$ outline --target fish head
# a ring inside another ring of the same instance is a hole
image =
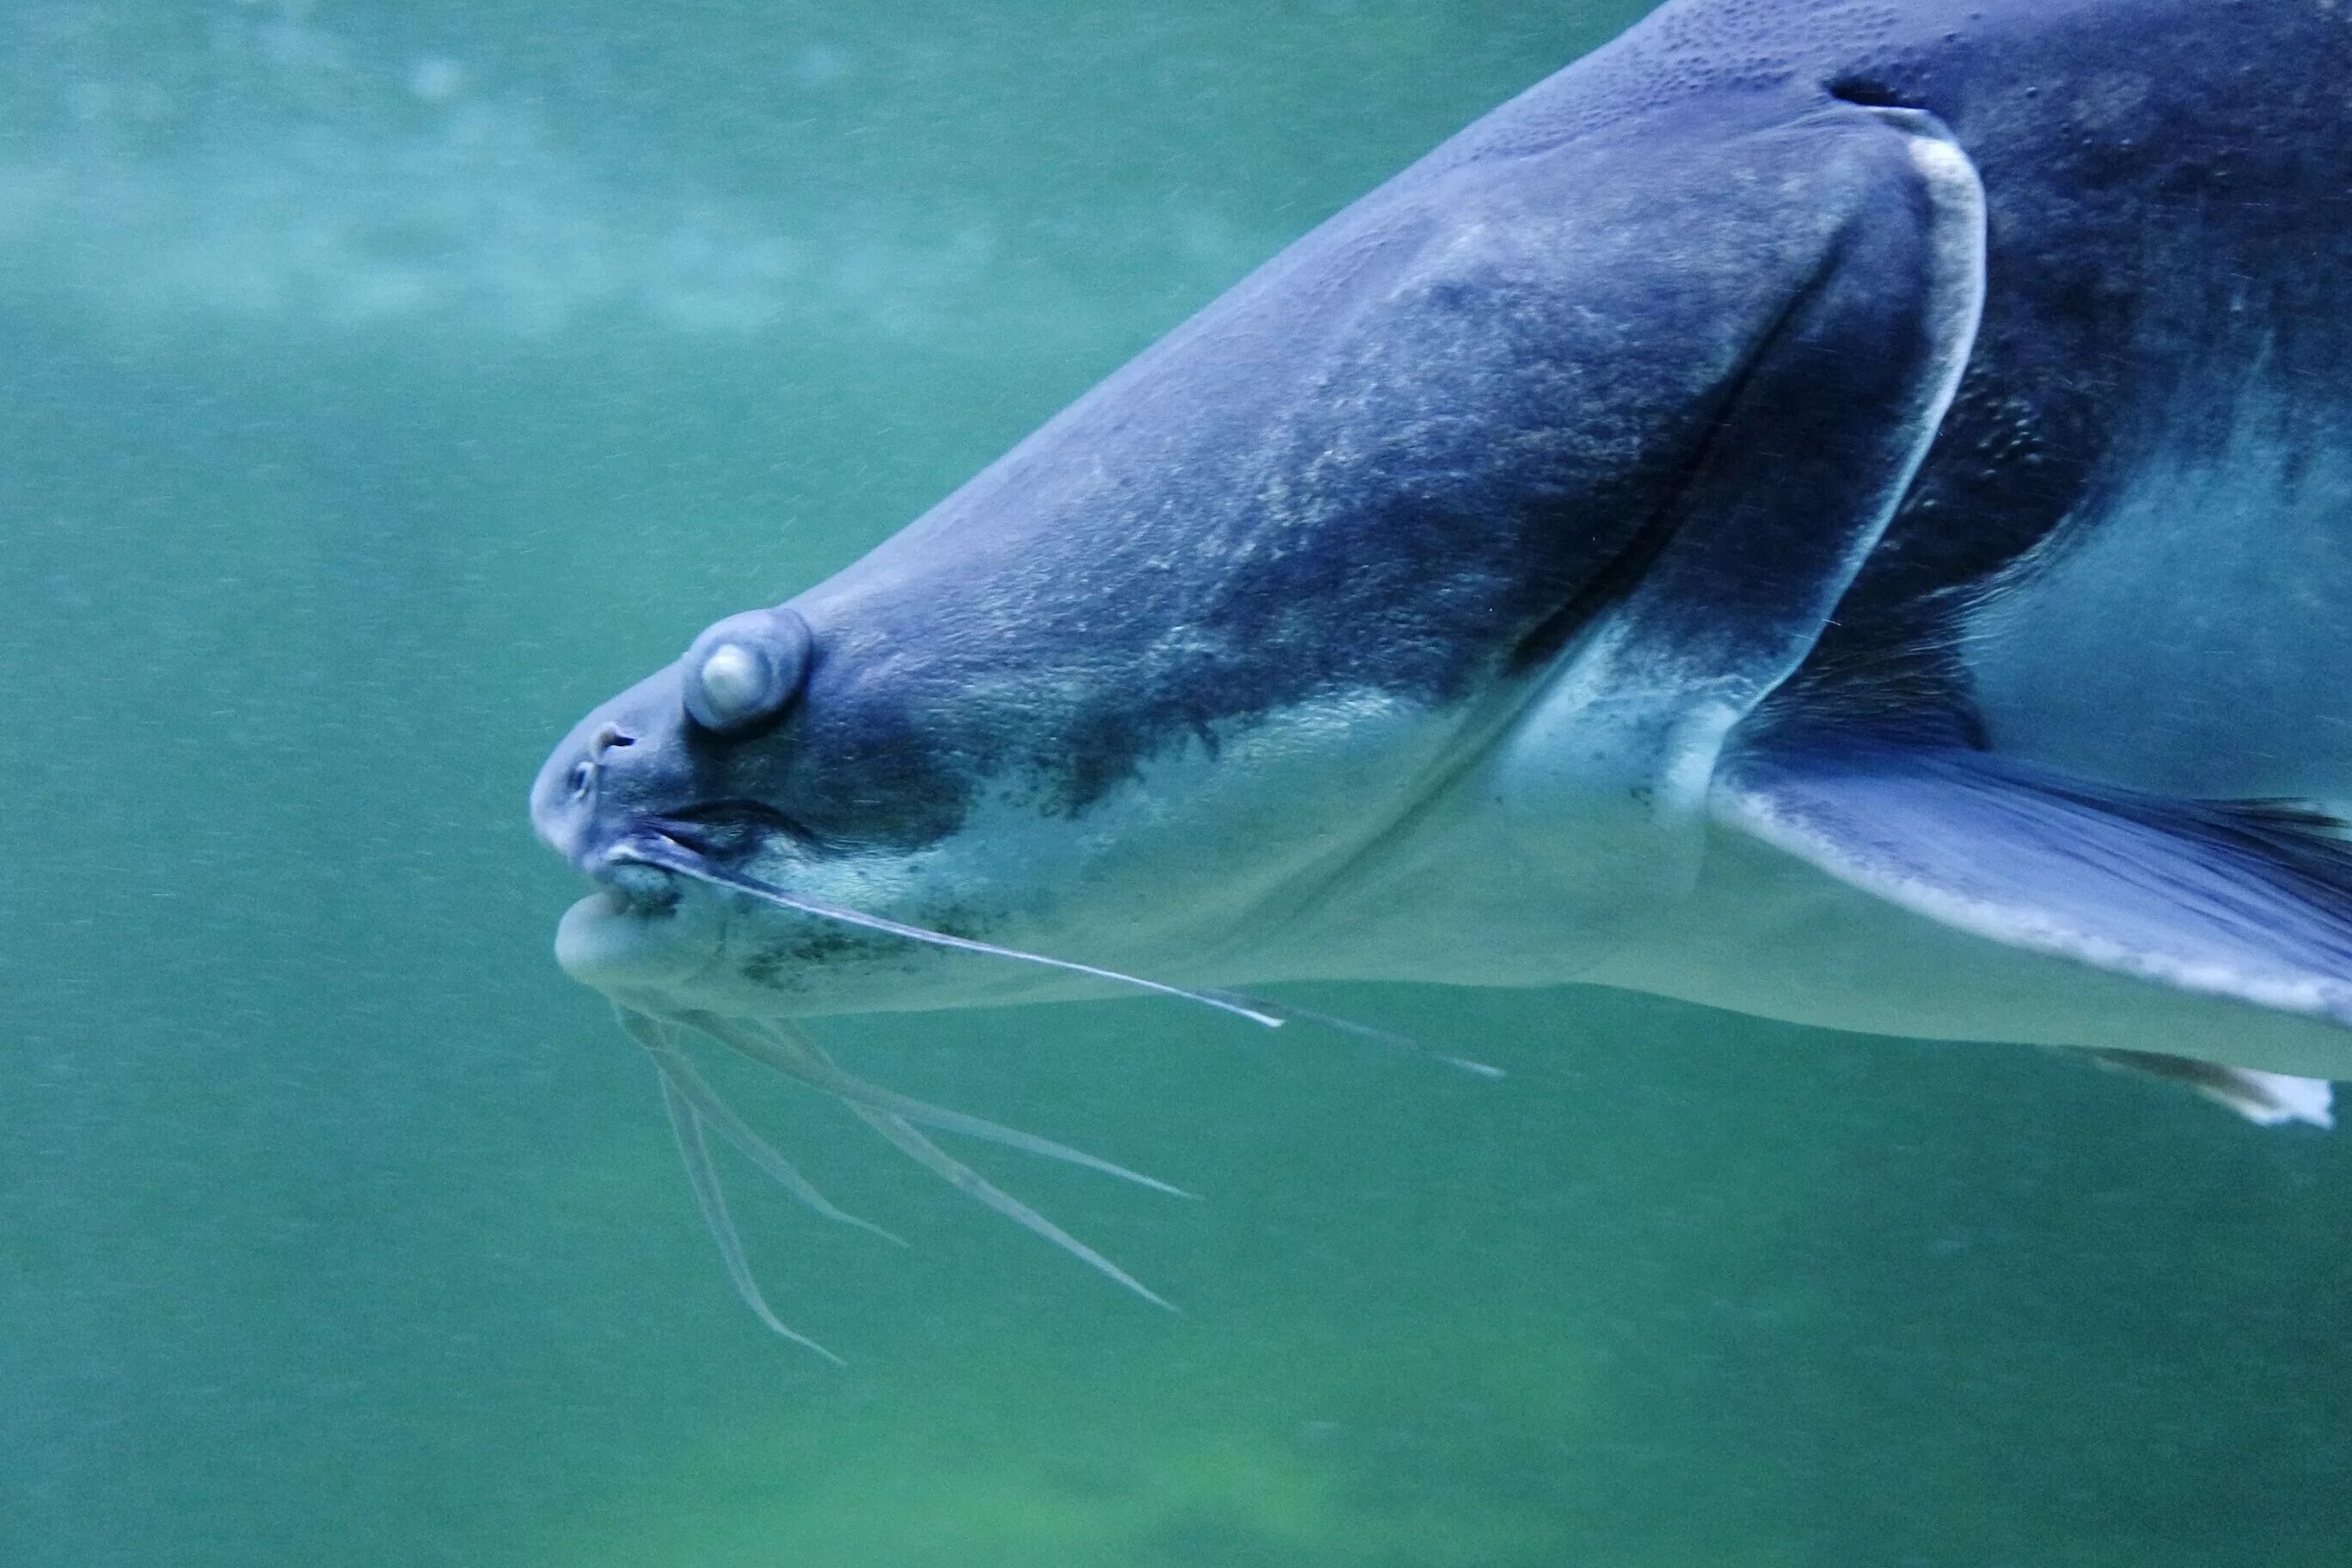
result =
[[[586,715],[547,758],[530,794],[537,835],[598,885],[563,917],[555,947],[567,972],[642,1010],[783,1016],[997,1004],[1102,993],[1106,983],[990,960],[875,929],[882,921],[1163,976],[1211,981],[1258,971],[1284,937],[1277,905],[1319,866],[1344,861],[1372,825],[1397,817],[1454,729],[1410,697],[1362,688],[1318,694],[1235,717],[1173,700],[1185,683],[1231,672],[1216,639],[1162,605],[1153,640],[1194,645],[1179,659],[1138,656],[1134,626],[1104,630],[1073,611],[1091,592],[1146,610],[1114,584],[1062,579],[1042,597],[944,550],[938,569],[908,574],[871,559],[788,604],[726,617],[703,632],[678,659]],[[797,908],[743,890],[748,884],[792,898]],[[680,874],[683,863],[739,885]]]
[[[876,921],[1202,985],[1369,976],[1554,983],[1691,881],[1711,763],[1725,733],[1801,655],[1906,480],[1941,405],[1904,394],[1921,350],[1882,353],[1840,315],[1899,316],[1874,286],[1924,249],[1908,189],[1917,136],[1848,105],[1826,117],[1727,142],[1628,132],[1545,150],[1441,156],[1297,245],[1082,398],[904,531],[789,603],[719,621],[674,664],[584,720],[547,763],[533,801],[540,834],[604,887],[566,917],[558,953],[591,984],[667,987],[645,1011],[788,1015],[956,1006],[1082,994],[1083,979],[894,936]],[[1826,503],[1849,468],[1870,492],[1846,512]]]

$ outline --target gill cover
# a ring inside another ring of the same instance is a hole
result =
[[[1705,840],[1707,794],[1726,736],[1808,657],[1927,456],[1968,363],[1985,298],[1985,199],[1974,165],[1938,121],[1923,111],[1843,105],[1753,134],[1742,153],[1753,180],[1769,181],[1817,237],[1809,269],[1785,277],[1757,345],[1735,378],[1696,463],[1633,552],[1618,588],[1560,653],[1544,689],[1497,753],[1494,790],[1517,854],[1551,867],[1557,897],[1589,905],[1592,928],[1624,932],[1630,914],[1682,899],[1696,879]],[[1706,265],[1737,266],[1719,237]],[[1689,267],[1689,256],[1670,251],[1664,265]]]

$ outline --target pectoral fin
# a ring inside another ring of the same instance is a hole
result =
[[[2060,957],[2185,993],[2229,999],[2352,1027],[2352,849],[2325,816],[2282,803],[2190,801],[2114,788],[1963,747],[1767,742],[1727,757],[1710,795],[1714,816],[1856,888],[1941,924],[2017,949]],[[2189,1063],[2153,1053],[2096,1053],[2114,1064],[2180,1080],[2259,1121],[2326,1121],[2327,1103],[2308,1080]]]
[[[2129,1050],[2090,1049],[2075,1053],[2101,1067],[2132,1075],[2180,1085],[2261,1126],[2300,1122],[2328,1129],[2333,1127],[2332,1086],[2326,1080],[2232,1067],[2161,1053]]]

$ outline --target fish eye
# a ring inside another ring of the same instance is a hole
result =
[[[683,702],[691,719],[703,729],[720,734],[737,733],[777,716],[798,692],[806,671],[811,638],[805,624],[796,613],[782,607],[730,617],[706,630],[688,652],[683,684]]]
[[[770,672],[756,654],[740,643],[725,643],[713,649],[703,663],[699,678],[705,702],[723,724],[761,707],[770,683]]]

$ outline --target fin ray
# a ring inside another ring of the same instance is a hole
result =
[[[2179,990],[2352,1026],[2352,846],[2330,835],[2326,818],[2273,802],[2235,803],[2177,799],[2109,787],[1983,752],[1880,743],[1766,743],[1727,759],[1711,796],[1716,817],[1875,896],[1940,923],[2021,950],[2052,954]]]

